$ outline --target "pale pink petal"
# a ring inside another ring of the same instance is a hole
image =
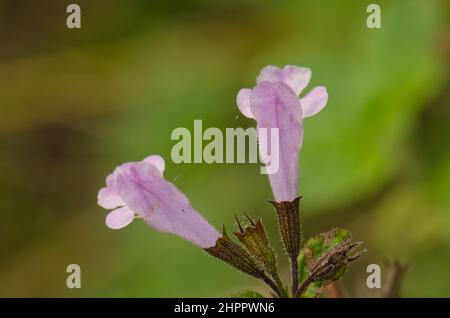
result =
[[[114,172],[114,170],[112,174],[111,172],[106,178],[106,185],[109,187],[111,187],[113,183],[114,178],[115,180]]]
[[[250,105],[250,101],[251,89],[246,88],[239,90],[236,101],[238,108],[245,117],[254,119],[254,116],[251,111]]]
[[[153,165],[143,162],[133,163],[133,164],[121,167],[121,173],[117,179],[117,186],[119,194],[123,199],[127,206],[133,210],[149,224],[160,231],[172,233],[177,235],[203,248],[212,247],[220,235],[199,213],[192,208],[187,198],[172,184],[163,179],[158,173],[155,173]]]
[[[300,103],[303,111],[303,116],[304,118],[312,116],[316,114],[322,110],[325,106],[328,100],[328,96],[327,91],[325,87],[315,87],[304,97],[300,99]]]
[[[162,175],[165,169],[165,162],[163,158],[161,156],[157,155],[151,155],[147,157],[142,161],[149,163],[153,165],[160,171],[161,175]]]
[[[272,141],[271,128],[278,128],[279,168],[277,172],[269,174],[269,178],[276,201],[292,201],[297,197],[298,177],[298,161],[303,139],[303,118],[313,115],[322,109],[327,101],[327,94],[325,88],[317,88],[299,101],[298,96],[311,80],[311,69],[292,65],[288,65],[281,69],[271,65],[262,69],[257,79],[257,85],[252,90],[250,96],[250,110],[257,122],[260,157],[268,169],[271,158],[270,153],[276,144]],[[269,151],[266,158],[265,151]]]
[[[257,78],[256,82],[259,83],[266,81],[273,83],[279,82],[282,81],[282,70],[278,67],[270,65],[263,68]]]
[[[114,229],[120,229],[126,226],[132,222],[135,216],[134,212],[127,207],[126,206],[114,210],[109,213],[106,217],[106,224],[109,228]]]
[[[100,206],[106,209],[113,209],[117,207],[125,205],[123,201],[117,193],[112,189],[108,187],[104,187],[98,192],[98,196],[97,201]]]
[[[298,120],[301,110],[300,102],[292,90],[285,84],[280,82],[276,83],[262,82],[252,90],[251,101],[252,111],[255,115],[257,122],[258,133],[263,128],[279,128],[279,168],[277,172],[269,175],[269,178],[276,201],[292,201],[297,197],[298,179],[298,167],[299,153],[303,137],[303,122]],[[272,153],[271,141],[267,146],[269,153]]]
[[[308,68],[300,67],[292,65],[288,65],[283,68],[282,73],[282,81],[292,89],[297,96],[301,93],[303,89],[307,86],[311,78],[311,70]]]

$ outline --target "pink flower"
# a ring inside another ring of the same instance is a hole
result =
[[[106,217],[106,225],[113,229],[119,229],[128,225],[136,217],[142,218],[147,223],[159,231],[173,233],[203,248],[208,248],[214,246],[217,239],[222,235],[212,226],[195,210],[191,206],[189,201],[184,194],[177,189],[174,185],[163,178],[163,173],[165,166],[163,158],[156,155],[152,155],[139,162],[132,162],[123,164],[116,168],[106,179],[106,186],[98,192],[98,204],[106,209],[113,209]]]
[[[327,103],[328,95],[325,87],[315,87],[305,96],[299,99],[300,94],[310,81],[311,69],[288,65],[281,69],[274,66],[265,66],[257,78],[257,85],[252,89],[245,88],[240,90],[237,96],[237,105],[242,114],[257,121],[258,136],[261,142],[265,135],[259,133],[259,128],[279,128],[279,168],[277,172],[268,175],[274,196],[277,201],[292,201],[297,197],[298,185],[298,168],[299,154],[303,138],[303,118],[312,116],[319,112]],[[268,153],[271,153],[271,142],[269,139],[267,147]]]

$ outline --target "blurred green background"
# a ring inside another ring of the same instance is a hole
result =
[[[219,229],[223,222],[231,231],[234,213],[244,211],[254,216],[262,216],[281,257],[282,253],[274,211],[267,201],[272,195],[266,176],[259,174],[259,164],[172,164],[170,132],[178,126],[192,128],[194,119],[203,119],[203,127],[253,127],[255,122],[240,115],[234,100],[240,87],[252,87],[262,66],[295,64],[312,68],[312,85],[326,85],[330,102],[321,113],[305,121],[305,138],[301,156],[300,191],[303,195],[302,208],[304,237],[338,226],[350,228],[355,239],[364,240],[369,252],[351,267],[343,282],[353,296],[377,296],[366,288],[366,265],[396,259],[409,263],[410,269],[402,287],[402,295],[419,297],[450,296],[450,3],[445,0],[412,0],[376,1],[382,8],[382,29],[366,28],[366,7],[372,1],[259,1],[216,0],[176,1],[76,1],[82,8],[82,29],[69,30],[65,26],[67,1],[0,1],[0,296],[124,297],[221,296],[245,288],[265,290],[260,284],[207,255],[202,250],[174,236],[157,232],[139,221],[119,231],[109,230],[104,224],[105,210],[96,205],[96,196],[107,174],[122,162],[139,160],[150,154],[161,154],[166,160],[166,177],[188,195],[194,207]],[[82,272],[82,289],[72,290],[65,287],[67,264],[80,264]],[[278,258],[284,277],[288,278],[288,267],[283,257]]]

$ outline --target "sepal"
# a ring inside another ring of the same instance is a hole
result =
[[[261,265],[257,263],[254,259],[247,251],[237,244],[232,241],[227,234],[224,225],[223,228],[223,235],[217,239],[216,244],[212,247],[203,249],[211,255],[231,265],[241,271],[251,276],[258,278],[265,278],[264,270]]]

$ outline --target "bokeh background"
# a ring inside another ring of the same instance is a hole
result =
[[[78,0],[82,13],[82,29],[69,30],[65,26],[67,1],[0,1],[0,296],[122,297],[221,296],[242,289],[266,290],[260,284],[207,255],[202,250],[174,236],[160,233],[138,221],[116,232],[103,225],[106,211],[96,205],[96,195],[107,174],[120,163],[139,160],[150,154],[160,154],[167,160],[166,177],[186,193],[195,208],[218,228],[224,223],[231,231],[234,213],[244,211],[254,216],[262,216],[281,257],[282,251],[273,208],[266,202],[272,195],[266,176],[259,174],[259,164],[172,164],[170,132],[177,127],[193,127],[193,119],[202,119],[204,127],[251,127],[255,123],[240,114],[234,101],[239,88],[253,86],[260,69],[266,65],[298,64],[313,69],[312,85],[326,85],[330,102],[321,113],[305,121],[305,138],[301,156],[300,191],[303,195],[302,210],[304,237],[338,226],[350,229],[355,239],[364,240],[369,252],[351,267],[343,282],[352,296],[377,296],[366,288],[366,265],[393,259],[408,263],[410,268],[401,288],[402,296],[450,297],[450,3],[445,0],[413,0],[375,1],[382,7],[382,30],[366,28],[368,1],[261,1],[257,0],[99,1]],[[82,272],[82,289],[72,290],[65,287],[67,264],[80,264]],[[288,279],[288,267],[283,257],[278,258],[283,276]]]

